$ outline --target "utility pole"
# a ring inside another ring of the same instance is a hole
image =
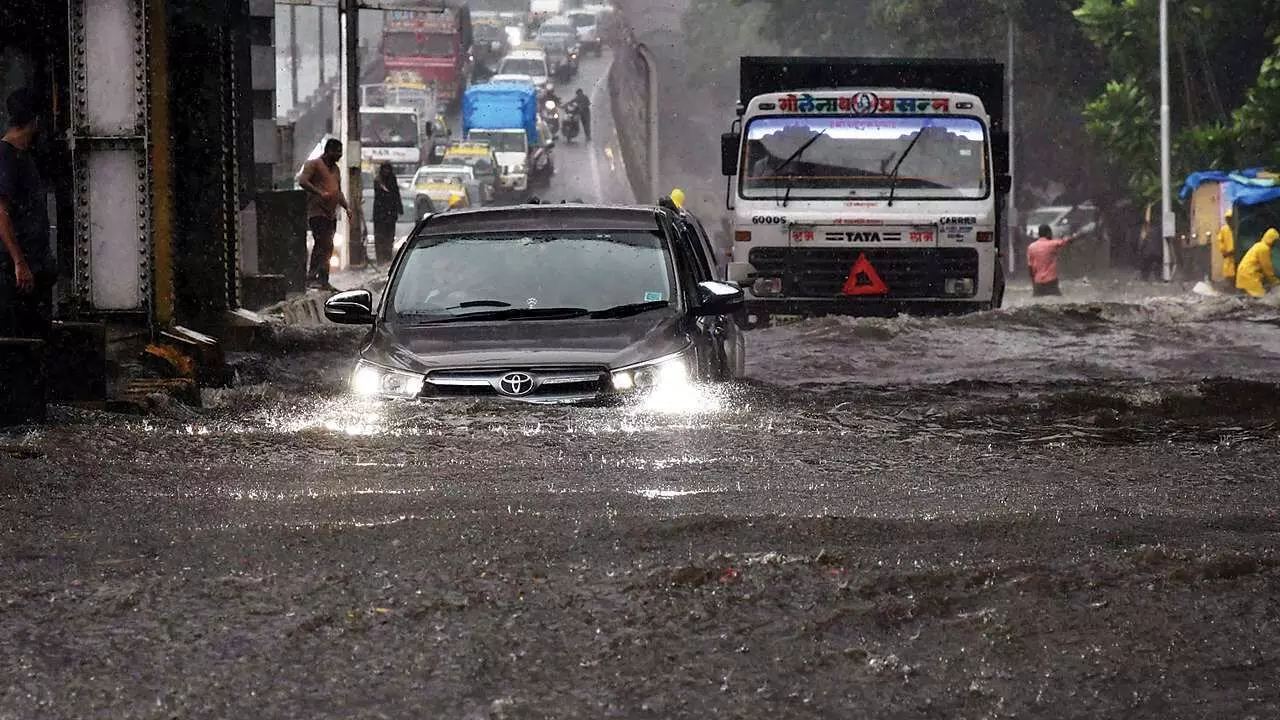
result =
[[[1017,194],[1016,149],[1016,110],[1015,106],[1016,30],[1013,14],[1010,7],[1008,14],[1008,130],[1009,144],[1008,151],[1009,173],[1014,182],[1008,197],[1008,233],[1006,246],[1008,261],[1008,274],[1013,275],[1016,271],[1018,242],[1021,237],[1018,213]]]
[[[325,7],[316,8],[318,15],[318,46],[319,68],[319,83],[318,87],[323,88],[326,81],[326,71],[327,59],[325,51]]]
[[[296,109],[300,101],[300,97],[298,77],[299,73],[299,49],[297,41],[297,6],[289,5],[289,40],[291,89],[292,107]]]
[[[1171,281],[1173,276],[1173,255],[1172,251],[1176,228],[1172,206],[1171,183],[1171,122],[1170,99],[1168,16],[1168,0],[1160,0],[1160,45],[1161,101],[1160,111],[1161,125],[1161,165],[1162,199],[1161,231],[1162,239],[1162,277],[1165,282]]]
[[[339,34],[343,50],[342,85],[339,92],[344,156],[348,170],[346,177],[346,195],[352,211],[349,215],[347,243],[348,256],[351,262],[363,264],[365,260],[363,228],[361,214],[362,194],[359,95],[360,70],[359,65],[359,0],[341,0],[339,8]]]

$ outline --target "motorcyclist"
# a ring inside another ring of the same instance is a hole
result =
[[[544,92],[542,100],[542,115],[547,122],[550,130],[553,137],[558,136],[561,124],[559,112],[562,106],[562,102],[558,95],[554,92],[554,85],[549,85]]]
[[[591,139],[591,103],[585,92],[581,88],[577,88],[574,98],[565,106],[567,111],[574,112],[579,117],[585,139],[589,142]]]

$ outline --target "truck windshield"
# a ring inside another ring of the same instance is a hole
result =
[[[528,0],[473,0],[469,4],[473,12],[523,13],[528,11]]]
[[[741,196],[746,199],[772,199],[790,190],[790,199],[888,198],[893,169],[900,159],[895,197],[908,200],[980,199],[989,193],[985,128],[976,118],[898,117],[755,117],[748,125],[746,156],[742,171]],[[813,144],[783,168],[785,161],[812,139]],[[904,160],[901,155],[918,135],[919,139]]]
[[[528,148],[526,135],[522,132],[490,132],[478,130],[472,130],[468,137],[469,140],[487,143],[495,152],[522,153],[526,152]]]
[[[410,148],[418,146],[419,138],[416,118],[410,114],[382,113],[361,113],[361,141],[363,145],[373,147],[403,147]]]
[[[454,35],[445,33],[422,33],[406,31],[387,32],[384,36],[384,54],[389,57],[452,57],[454,53]]]

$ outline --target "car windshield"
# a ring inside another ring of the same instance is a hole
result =
[[[761,117],[752,120],[747,129],[746,161],[743,165],[743,197],[750,199],[776,198],[787,192],[794,199],[865,198],[887,198],[895,166],[899,167],[895,196],[905,199],[972,199],[985,197],[989,191],[985,129],[977,119],[957,117]]]
[[[535,58],[505,58],[499,67],[500,74],[523,75],[534,77],[544,77],[548,74],[545,61]]]
[[[496,152],[506,152],[525,153],[528,148],[526,134],[519,132],[492,132],[473,130],[469,135],[469,140],[485,142]]]
[[[483,154],[460,152],[458,153],[446,153],[445,160],[447,163],[465,165],[474,169],[476,173],[481,174],[490,173],[494,169],[489,154]]]
[[[411,114],[383,113],[366,113],[361,113],[361,141],[363,145],[370,147],[417,147],[419,140],[416,118]]]
[[[391,311],[402,320],[411,322],[454,317],[501,307],[524,308],[575,308],[596,311],[637,303],[670,301],[674,291],[666,243],[656,231],[540,231],[536,232],[432,237],[417,239],[394,283]]]
[[[574,26],[581,28],[582,27],[588,27],[596,25],[596,19],[593,13],[579,13],[571,16]]]
[[[418,33],[417,32],[387,32],[384,37],[384,54],[390,57],[452,57],[455,51],[454,35],[445,33]]]
[[[1059,208],[1051,210],[1037,210],[1029,214],[1027,221],[1027,225],[1036,227],[1046,224],[1050,224],[1066,213],[1068,208]]]
[[[463,185],[469,178],[470,173],[464,171],[460,168],[449,169],[441,167],[421,170],[414,179],[414,186],[419,187],[435,184]]]

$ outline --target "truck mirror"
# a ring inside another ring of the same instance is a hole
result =
[[[996,189],[999,194],[1007,194],[1011,192],[1012,188],[1012,177],[1008,174],[1002,174],[997,176]]]
[[[738,156],[741,139],[740,133],[724,133],[721,139],[721,152],[722,174],[725,176],[733,176],[737,174],[738,170]]]
[[[996,174],[1008,174],[1009,166],[1010,137],[1008,132],[1003,130],[994,130],[991,135],[992,153]]]

